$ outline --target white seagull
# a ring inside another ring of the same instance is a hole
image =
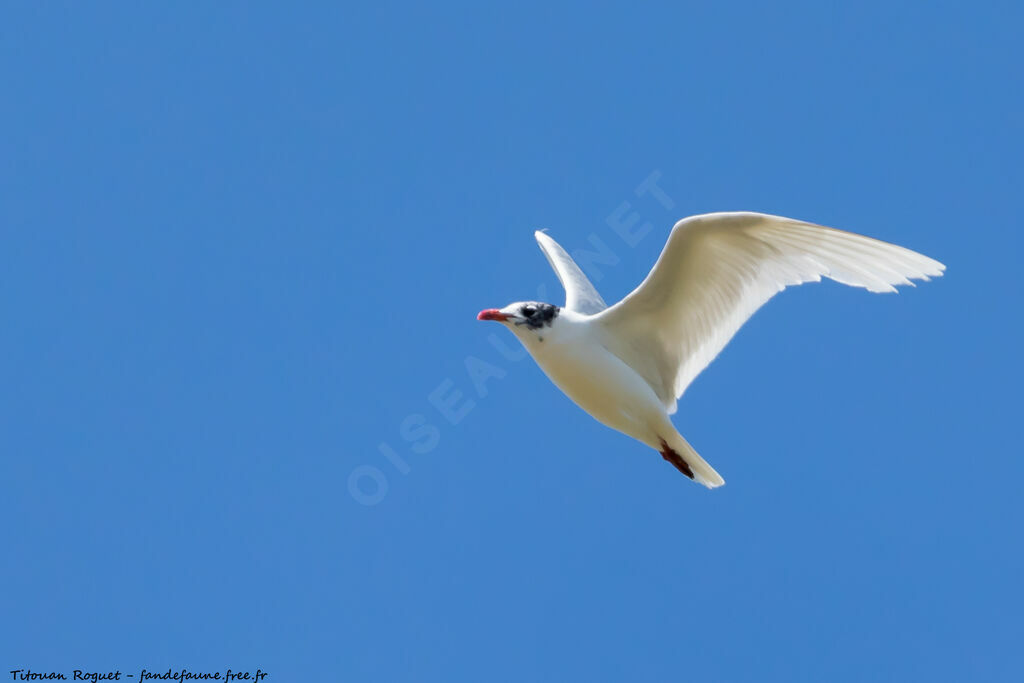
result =
[[[538,230],[536,238],[567,293],[564,307],[538,302],[519,302],[479,312],[478,319],[502,322],[514,333],[548,377],[576,404],[600,422],[655,449],[682,473],[711,489],[725,481],[677,431],[668,417],[676,411],[677,399],[759,307],[786,287],[827,278],[874,292],[896,292],[894,285],[912,285],[911,280],[942,276],[944,264],[906,248],[848,232],[783,217],[751,212],[723,212],[688,217],[676,223],[658,260],[643,282],[621,301],[609,308],[584,273],[556,241]]]

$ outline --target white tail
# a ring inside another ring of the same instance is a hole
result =
[[[662,456],[684,474],[708,488],[715,488],[723,485],[725,481],[695,450],[679,433],[674,430],[667,440],[662,437]]]

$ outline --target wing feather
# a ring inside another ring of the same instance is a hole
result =
[[[566,293],[566,299],[565,308],[583,314],[591,315],[596,314],[606,309],[607,305],[594,286],[566,251],[552,238],[542,231],[536,231],[535,236],[541,248],[558,277]]]
[[[913,285],[910,280],[941,276],[946,266],[915,251],[864,236],[778,216],[747,212],[708,214],[686,218],[675,225],[664,250],[647,278],[623,300],[603,312],[597,319],[607,332],[605,344],[646,379],[671,413],[686,387],[719,353],[740,328],[765,302],[788,286],[819,281],[823,277],[874,292],[895,292],[895,285]]]

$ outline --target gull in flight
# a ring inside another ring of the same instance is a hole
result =
[[[686,388],[719,353],[740,328],[765,302],[788,286],[819,281],[823,277],[873,292],[896,292],[895,285],[912,285],[911,280],[942,276],[944,264],[906,248],[848,232],[783,217],[750,212],[727,212],[692,216],[676,223],[654,268],[634,291],[610,308],[568,253],[546,233],[534,234],[567,293],[564,307],[540,302],[519,302],[479,312],[478,319],[502,322],[516,335],[543,371],[576,404],[600,422],[655,449],[684,475],[712,489],[725,481],[676,430],[669,418]]]

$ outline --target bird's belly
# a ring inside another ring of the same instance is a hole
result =
[[[534,355],[536,362],[556,386],[580,407],[605,425],[644,441],[649,441],[647,432],[653,416],[665,411],[654,392],[642,377],[604,347],[582,348],[576,346],[552,347]]]

